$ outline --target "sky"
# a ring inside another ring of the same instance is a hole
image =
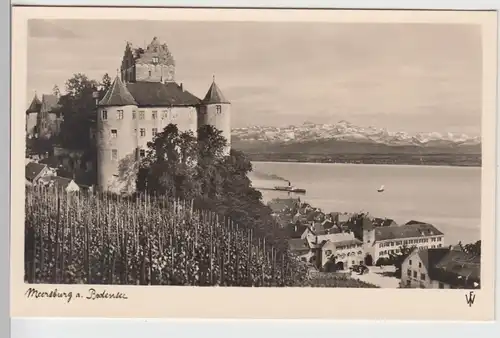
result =
[[[114,78],[120,65],[127,40],[137,47],[145,47],[155,36],[167,44],[176,62],[176,81],[198,97],[203,98],[215,75],[215,81],[232,104],[232,128],[254,125],[282,126],[299,125],[307,121],[317,123],[333,123],[343,120],[362,126],[372,126],[395,131],[418,132],[454,132],[480,136],[482,64],[481,30],[479,26],[458,24],[347,23],[283,22],[221,22],[85,20],[30,20],[28,28],[28,57],[27,106],[35,93],[50,93],[56,83],[64,92],[64,83],[75,73],[84,73],[92,79],[101,79],[105,72]]]

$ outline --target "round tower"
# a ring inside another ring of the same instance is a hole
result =
[[[107,191],[118,193],[125,191],[130,191],[130,177],[132,167],[136,160],[137,138],[133,137],[136,126],[136,121],[133,116],[137,108],[137,103],[123,82],[117,76],[104,97],[99,103],[98,108],[96,139],[97,153],[97,169],[98,187],[100,191]]]
[[[203,125],[210,125],[221,131],[227,142],[227,146],[224,153],[229,154],[231,147],[231,104],[225,97],[215,82],[215,76],[207,93],[202,101],[200,108],[198,124],[200,128]]]

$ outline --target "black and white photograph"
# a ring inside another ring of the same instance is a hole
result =
[[[24,116],[25,172],[24,203],[24,280],[29,298],[42,297],[37,285],[57,285],[61,293],[65,285],[254,288],[348,288],[417,289],[464,289],[458,297],[467,309],[474,303],[473,295],[494,280],[483,281],[484,189],[485,158],[484,135],[484,31],[479,23],[431,22],[284,20],[153,20],[139,15],[136,19],[66,18],[27,19],[25,110],[12,113]]]

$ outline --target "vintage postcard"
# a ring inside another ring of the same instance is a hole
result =
[[[12,199],[11,246],[12,316],[29,316],[315,319],[456,320],[486,321],[494,319],[495,169],[497,26],[496,12],[233,9],[17,7],[13,9],[12,48]]]

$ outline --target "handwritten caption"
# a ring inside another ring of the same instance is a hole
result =
[[[56,288],[52,290],[48,291],[41,291],[35,288],[29,287],[25,293],[25,298],[36,299],[46,298],[53,299],[62,299],[69,303],[77,299],[88,300],[92,301],[101,300],[127,300],[128,298],[126,294],[122,292],[109,292],[105,290],[98,290],[94,288],[90,288],[84,293],[80,292],[64,291],[59,290]]]

